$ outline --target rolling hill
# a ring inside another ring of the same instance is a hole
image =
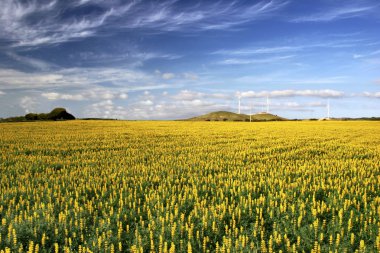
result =
[[[203,115],[195,117],[186,120],[193,121],[244,121],[249,122],[250,120],[250,116],[245,114],[239,114],[231,112],[225,111],[216,111],[218,112],[213,112]],[[281,121],[288,120],[279,116],[268,113],[258,113],[251,116],[251,120],[256,122],[259,121]]]

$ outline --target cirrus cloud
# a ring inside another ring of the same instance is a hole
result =
[[[291,21],[294,22],[327,22],[335,20],[352,18],[357,17],[359,17],[372,11],[378,7],[377,5],[368,5],[366,6],[353,5],[349,6],[341,6],[322,12],[305,16],[299,17],[296,18]]]
[[[263,91],[255,91],[237,92],[236,96],[244,97],[248,98],[261,97],[294,97],[298,96],[303,97],[311,97],[332,98],[339,98],[344,96],[344,92],[335,90],[325,89],[323,90],[285,90]]]
[[[34,47],[38,46],[64,43],[69,41],[78,40],[98,35],[100,31],[114,32],[119,30],[134,29],[142,29],[154,32],[189,31],[200,31],[226,29],[259,19],[274,13],[285,6],[287,2],[283,0],[263,1],[243,5],[236,1],[221,1],[212,3],[202,2],[196,5],[187,7],[177,4],[177,1],[158,1],[153,4],[146,1],[135,1],[129,2],[117,1],[51,1],[45,0],[37,1],[3,0],[0,9],[0,38],[14,47]],[[90,12],[90,8],[99,10]]]

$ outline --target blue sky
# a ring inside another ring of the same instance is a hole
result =
[[[82,0],[62,1],[1,0],[0,7],[0,117],[20,115],[30,112],[47,112],[56,107],[65,107],[77,117],[102,117],[124,119],[172,119],[185,118],[219,110],[237,111],[240,96],[242,113],[262,111],[269,96],[270,112],[289,118],[318,118],[326,116],[326,104],[330,101],[332,117],[380,116],[380,2],[376,0],[341,0],[203,1],[160,1]]]

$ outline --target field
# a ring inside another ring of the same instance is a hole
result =
[[[256,123],[232,122],[139,122],[117,121],[77,121],[63,122],[8,123],[0,124],[0,221],[0,252],[257,252],[380,252],[380,122],[278,122]]]

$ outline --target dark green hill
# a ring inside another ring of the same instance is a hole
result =
[[[223,111],[218,111],[195,117],[186,120],[193,121],[244,121],[249,122],[250,120],[250,116],[245,114],[239,114],[231,112]],[[280,121],[287,120],[287,119],[268,113],[259,113],[251,116],[251,121]]]
[[[68,113],[65,108],[55,108],[47,115],[49,120],[74,120],[75,118],[72,114]]]
[[[47,121],[68,120],[74,120],[75,118],[72,114],[68,113],[65,108],[55,108],[49,113],[39,113],[41,114],[33,113],[29,113],[24,116],[13,117],[4,119],[3,118],[2,122],[16,122],[37,121]]]

